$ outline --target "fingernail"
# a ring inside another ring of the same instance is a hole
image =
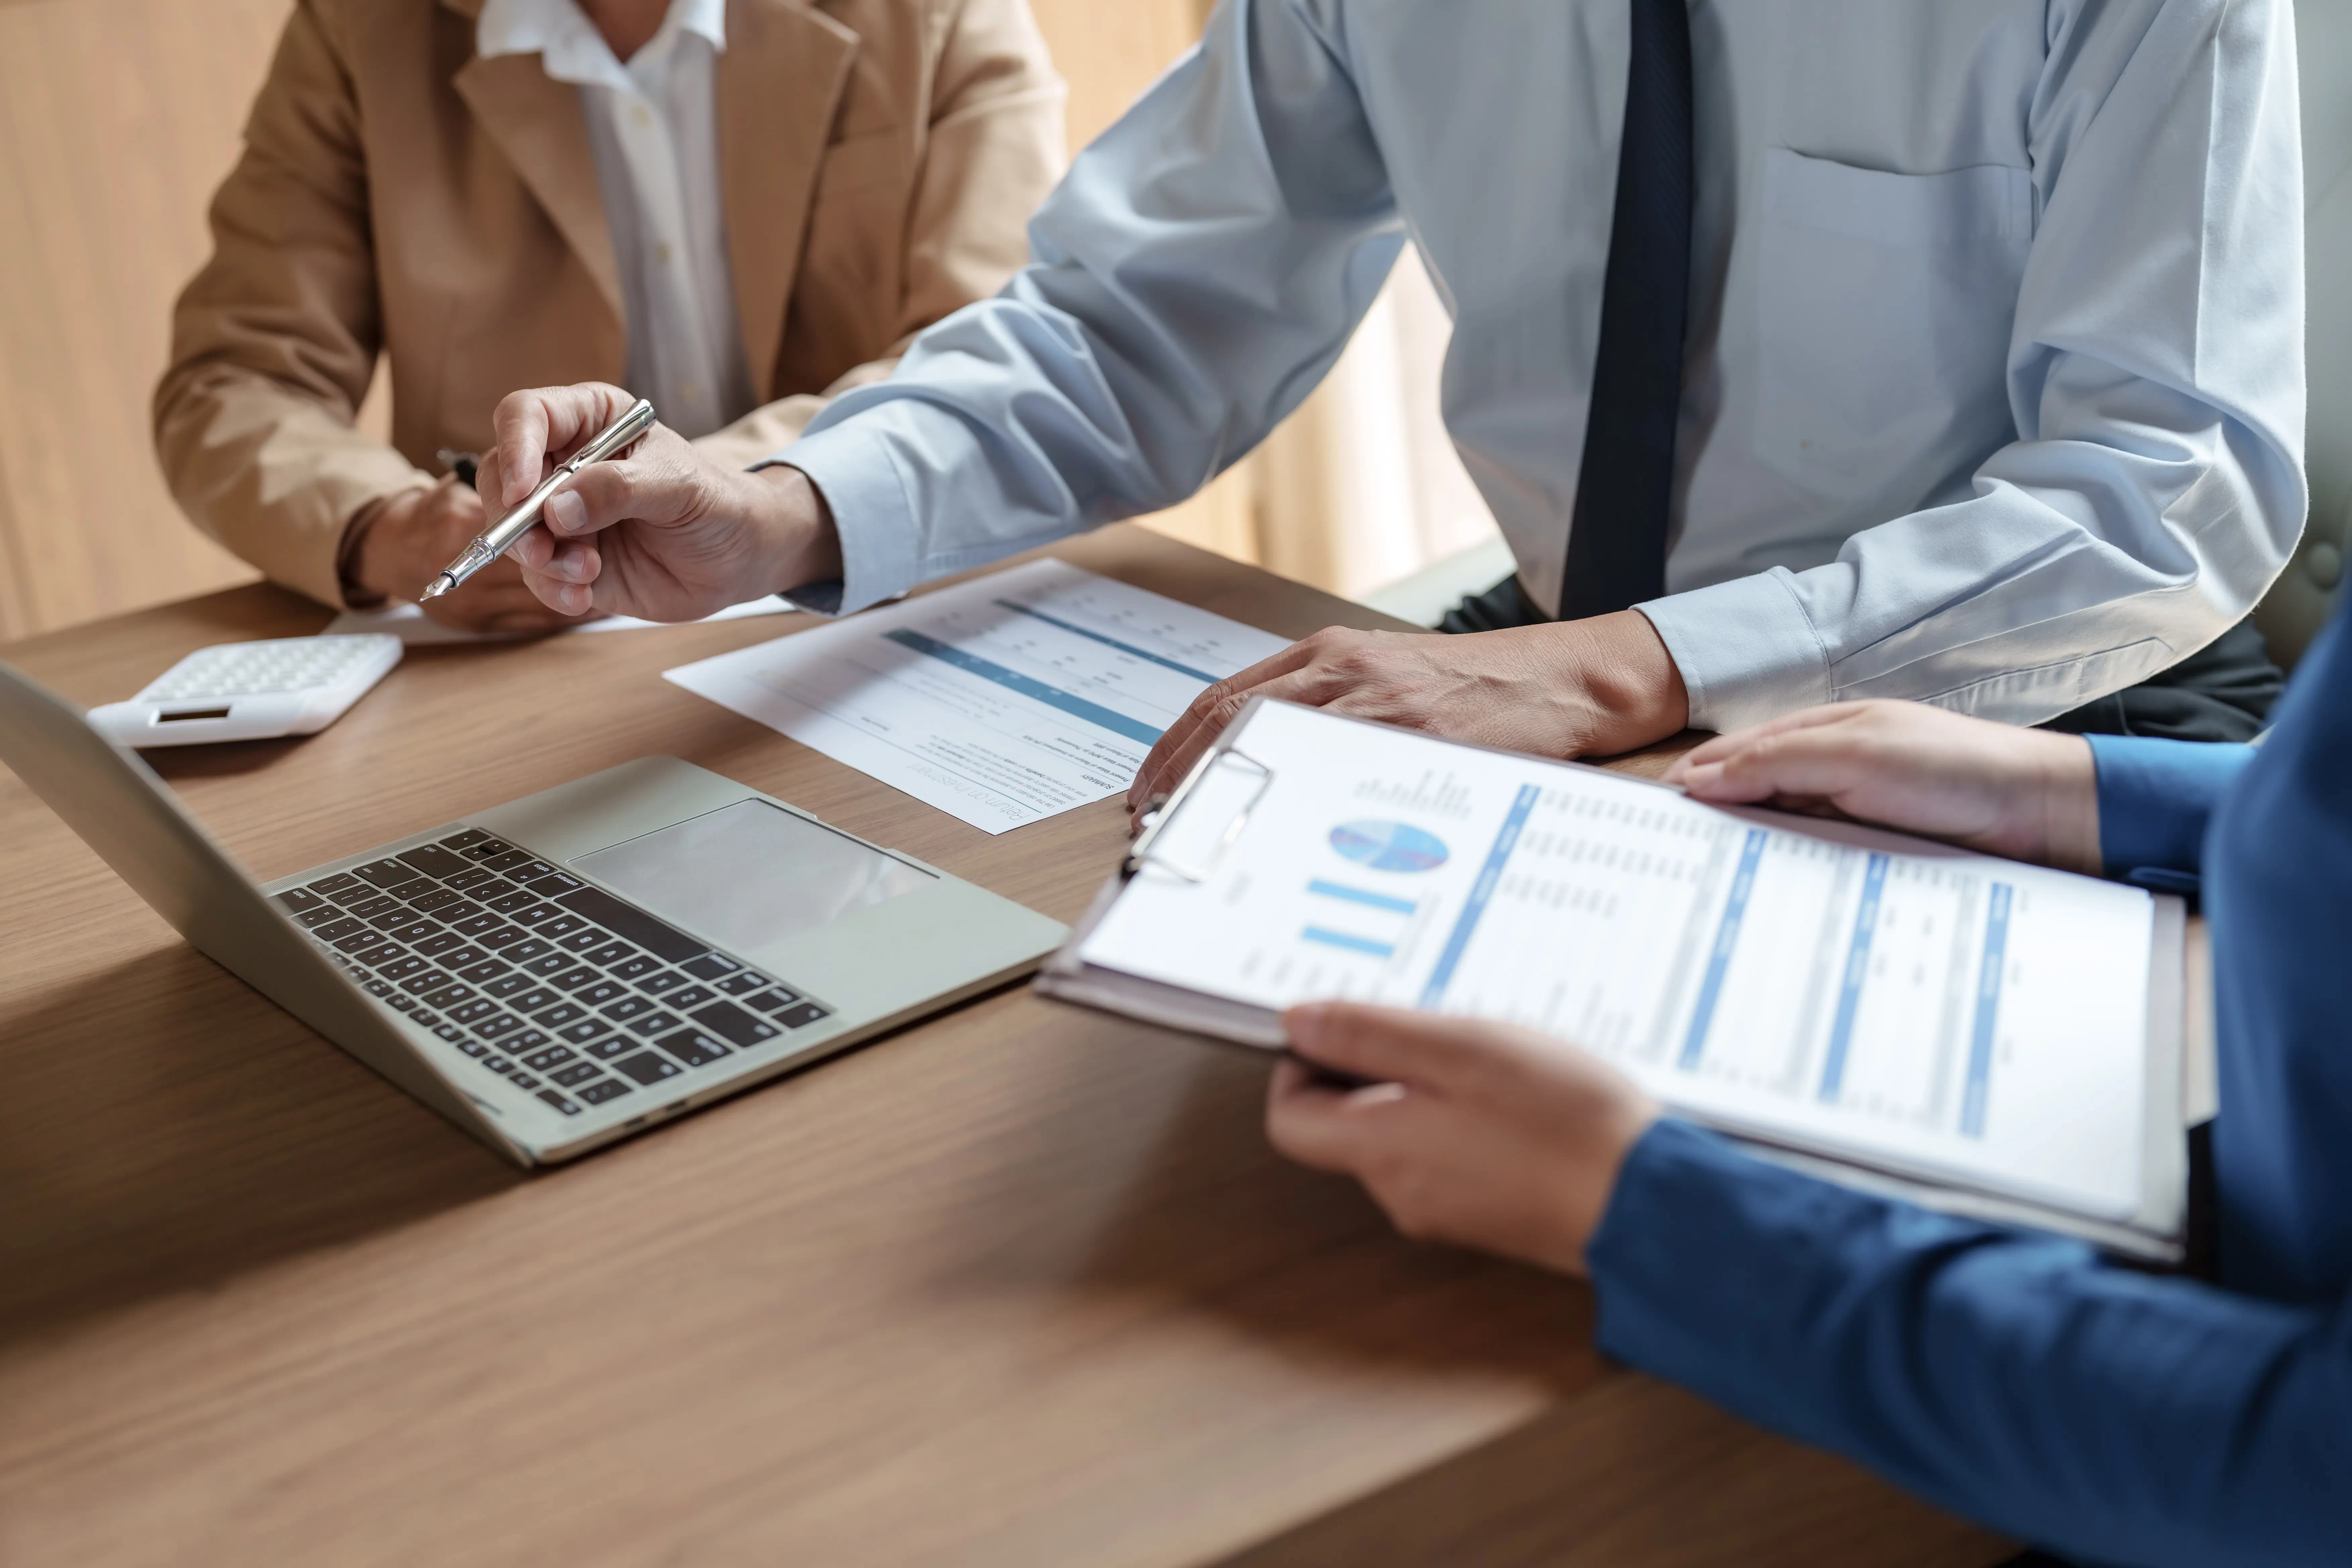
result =
[[[584,506],[575,493],[567,490],[557,493],[543,505],[543,516],[560,531],[568,533],[576,531],[584,521]]]

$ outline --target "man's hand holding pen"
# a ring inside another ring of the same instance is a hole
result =
[[[663,621],[692,620],[745,600],[838,577],[842,569],[838,542],[822,497],[800,471],[782,465],[748,472],[716,464],[667,427],[657,425],[624,457],[583,468],[562,485],[543,506],[540,522],[512,550],[530,591],[550,609],[572,616],[592,609]],[[604,384],[517,391],[501,401],[494,418],[496,447],[483,458],[477,485],[486,508],[498,513],[520,502],[560,464],[632,406],[631,395]]]

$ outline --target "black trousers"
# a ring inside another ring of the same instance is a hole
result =
[[[2285,675],[2271,661],[2261,632],[2248,620],[2237,624],[2203,649],[2143,682],[2047,721],[2042,727],[2072,733],[2140,736],[2204,742],[2246,742],[2259,732],[2285,685]],[[1550,618],[1527,597],[1515,575],[1459,605],[1442,620],[1440,629],[1449,633],[1471,633],[1546,623]]]

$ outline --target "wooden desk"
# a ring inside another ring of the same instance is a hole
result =
[[[11,1104],[0,1163],[0,1563],[58,1563],[1075,1564],[1991,1563],[2003,1547],[1836,1461],[1772,1438],[1594,1354],[1585,1290],[1532,1271],[1398,1240],[1352,1185],[1282,1164],[1260,1135],[1263,1070],[1237,1056],[1009,990],[566,1169],[525,1178],[184,946],[14,778],[0,773],[0,1062]],[[761,620],[483,649],[422,650],[343,721],[312,740],[155,753],[158,767],[254,873],[271,877],[641,754],[668,752],[742,780],[1058,917],[1073,918],[1124,841],[1116,801],[992,838],[658,679],[662,668],[791,629]],[[84,702],[122,697],[186,649],[220,639],[315,631],[323,612],[274,590],[249,587],[14,646],[6,656]],[[1077,563],[1290,636],[1375,614],[1129,528],[1060,550]]]

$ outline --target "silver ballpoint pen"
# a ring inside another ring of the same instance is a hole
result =
[[[420,595],[426,600],[449,592],[491,563],[539,521],[541,509],[560,483],[582,468],[621,454],[654,426],[657,416],[650,402],[640,398],[632,407],[550,474],[525,500],[475,538]]]

